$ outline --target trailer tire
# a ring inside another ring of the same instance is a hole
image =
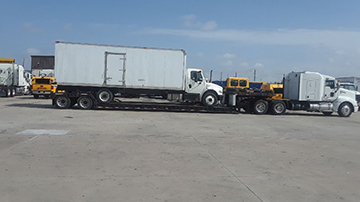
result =
[[[260,99],[256,101],[253,106],[253,110],[255,114],[266,114],[268,110],[268,102],[264,100]]]
[[[339,116],[342,117],[349,117],[352,113],[353,109],[352,111],[352,107],[350,103],[344,102],[346,103],[343,103],[339,106],[338,111]]]
[[[285,114],[286,108],[286,106],[284,102],[280,100],[276,100],[278,101],[274,101],[271,103],[271,107],[270,110],[271,114],[276,115],[280,115]]]
[[[77,103],[80,109],[84,109],[87,110],[93,108],[94,104],[94,102],[92,98],[88,96],[82,96],[78,98]]]
[[[109,102],[113,101],[114,97],[113,93],[108,89],[100,89],[96,94],[97,100],[101,103],[111,103]]]
[[[68,97],[63,95],[58,95],[60,96],[56,96],[54,99],[54,103],[56,107],[62,109],[66,109],[70,107],[71,103],[70,97],[69,99]]]
[[[202,102],[203,105],[206,106],[213,106],[217,104],[218,100],[217,95],[213,92],[206,92],[203,97]]]

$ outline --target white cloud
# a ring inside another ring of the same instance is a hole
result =
[[[229,59],[234,58],[237,56],[234,54],[226,53],[221,57]]]
[[[188,14],[190,15],[185,15],[180,17],[180,18],[182,21],[182,25],[188,28],[191,28],[200,29],[204,31],[210,31],[216,29],[217,25],[218,24],[214,21],[210,21],[206,22],[205,23],[197,20],[197,16],[193,14]]]
[[[207,22],[203,25],[201,27],[202,30],[207,31],[215,30],[217,26],[217,23],[214,21],[211,21]]]
[[[23,24],[22,25],[23,30],[27,31],[25,32],[36,33],[40,33],[44,31],[42,29],[37,27],[30,23],[25,23]]]
[[[27,49],[26,49],[25,53],[28,55],[37,55],[41,54],[41,51],[38,50],[34,48],[29,48]]]
[[[256,68],[261,68],[265,66],[261,63],[257,63],[253,66]]]
[[[248,67],[249,64],[246,62],[242,62],[241,64],[240,62],[240,67]]]
[[[201,58],[204,57],[204,53],[203,52],[199,52],[197,55],[197,57]]]
[[[226,67],[234,66],[233,65],[233,61],[232,60],[228,60],[226,61],[221,63],[221,66]]]
[[[193,38],[197,38],[220,41],[226,41],[237,42],[245,44],[275,45],[306,45],[314,47],[319,47],[328,46],[339,49],[345,49],[351,47],[360,47],[360,31],[342,30],[325,30],[303,29],[297,29],[293,30],[287,29],[282,29],[270,31],[260,31],[238,30],[213,30],[211,31],[197,30],[167,29],[150,29],[146,31],[146,33],[155,34],[180,36]]]

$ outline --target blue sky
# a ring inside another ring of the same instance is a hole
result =
[[[234,75],[253,78],[253,70],[257,71],[257,80],[270,81],[281,81],[282,75],[292,71],[315,71],[334,76],[360,76],[360,0],[224,0],[220,1],[210,0],[184,0],[180,1],[170,0],[130,0],[126,1],[64,0],[60,1],[50,0],[27,1],[29,0],[0,0],[2,7],[0,15],[0,57],[15,58],[19,64],[25,59],[25,68],[30,70],[30,55],[53,55],[55,40],[89,43],[183,49],[188,53],[187,66],[201,68],[209,75],[210,70],[214,71],[214,79],[220,79],[221,72],[223,79]]]

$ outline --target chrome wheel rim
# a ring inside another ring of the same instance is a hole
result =
[[[346,105],[341,108],[341,112],[344,116],[348,116],[350,114],[351,110],[349,106],[347,105]]]
[[[111,96],[110,97],[110,93],[106,91],[101,91],[103,92],[99,93],[99,100],[102,102],[106,102],[111,101],[109,100]]]
[[[258,103],[256,106],[256,110],[260,113],[266,112],[265,111],[266,107],[265,103],[261,102],[262,103]]]
[[[69,101],[68,100],[66,97],[61,97],[59,98],[58,98],[56,102],[59,107],[64,108],[66,107]]]
[[[284,106],[284,105],[280,103],[276,103],[278,104],[275,104],[274,109],[275,112],[279,114],[283,112],[285,107]]]
[[[213,105],[215,101],[214,97],[212,96],[207,96],[205,99],[206,104],[209,106]]]
[[[91,103],[92,101],[88,98],[80,98],[79,103],[80,107],[86,109],[90,108],[92,104]]]

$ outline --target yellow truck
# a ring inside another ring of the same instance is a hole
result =
[[[46,98],[50,98],[51,95],[56,92],[56,85],[54,77],[33,77],[32,80],[32,85],[31,90],[33,95],[35,99],[39,98],[39,96],[43,96]]]

